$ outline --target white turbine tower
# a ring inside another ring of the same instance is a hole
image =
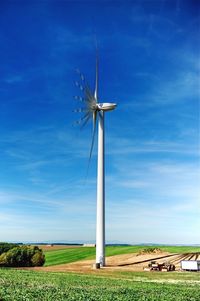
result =
[[[84,76],[78,71],[80,78],[80,82],[75,82],[76,86],[79,87],[83,94],[83,97],[75,96],[75,98],[83,103],[83,107],[74,111],[77,112],[85,112],[84,116],[75,124],[81,124],[83,127],[91,118],[93,121],[93,129],[91,146],[90,150],[88,166],[90,162],[93,148],[96,129],[96,123],[98,117],[98,154],[97,177],[97,204],[96,227],[96,267],[105,266],[105,158],[104,160],[105,155],[104,148],[105,150],[104,137],[104,124],[105,112],[114,110],[117,104],[113,103],[98,103],[98,57],[96,57],[96,72],[95,89],[93,94],[91,90],[85,80]]]

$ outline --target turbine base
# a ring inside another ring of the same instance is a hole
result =
[[[97,263],[93,264],[93,269],[100,269],[101,267],[100,263]]]

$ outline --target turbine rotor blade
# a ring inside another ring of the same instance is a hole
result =
[[[75,95],[74,98],[76,100],[82,102],[86,101],[85,100],[83,97]]]
[[[81,129],[83,129],[83,128],[88,122],[91,118],[91,113],[88,113],[88,116],[84,118],[83,124],[81,125]]]
[[[75,122],[76,125],[81,125],[81,129],[87,124],[89,120],[93,118],[93,124],[97,123],[96,122],[96,119],[97,103],[96,99],[89,86],[86,82],[84,77],[80,71],[78,70],[76,70],[80,77],[80,79],[79,81],[75,81],[75,85],[82,91],[83,95],[84,96],[80,96],[76,95],[75,98],[74,96],[75,100],[81,101],[83,103],[83,107],[75,109],[74,112],[82,113],[86,113],[82,118]],[[93,127],[94,129],[94,124]]]
[[[81,80],[84,81],[85,81],[85,77],[84,76],[80,71],[79,69],[76,69],[76,71],[79,75]]]
[[[80,125],[83,121],[85,124],[86,119],[88,121],[91,117],[91,113],[87,111],[87,113],[82,117],[78,120],[74,122],[74,125]],[[83,126],[84,125],[80,126],[83,127]]]
[[[95,110],[93,113],[93,117],[92,115],[93,119],[93,132],[96,126],[97,115],[97,111]]]
[[[95,86],[94,97],[97,103],[98,95],[98,55],[97,44],[96,47],[96,73]]]
[[[96,130],[96,125],[97,115],[97,111],[94,111],[93,114],[93,127],[92,138],[90,150],[88,162],[87,171],[87,176],[88,174],[89,168],[91,160],[93,150],[95,138]]]
[[[82,91],[84,90],[84,87],[77,81],[75,81],[75,85]]]
[[[88,111],[85,109],[87,108],[77,108],[79,109],[74,109],[73,112],[80,113]]]
[[[85,94],[85,100],[88,102],[96,102],[96,100],[93,95],[89,87],[86,85],[84,90]]]

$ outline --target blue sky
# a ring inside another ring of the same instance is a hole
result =
[[[101,101],[117,102],[118,106],[115,111],[106,115],[106,242],[189,244],[199,244],[200,213],[199,108],[199,25],[200,7],[198,1],[191,0],[161,1],[1,1],[0,6],[0,162],[0,241],[95,241],[96,201],[96,164],[97,154],[95,145],[87,182],[85,180],[91,138],[92,124],[81,130],[71,124],[80,117],[71,111],[78,106],[73,98],[78,92],[74,82],[76,78],[75,68],[79,68],[84,74],[93,89],[94,85],[95,65],[95,51],[94,34],[97,36],[99,52],[99,97]]]

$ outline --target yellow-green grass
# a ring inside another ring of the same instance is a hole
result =
[[[82,260],[93,259],[95,258],[95,248],[93,247],[76,247],[74,248],[67,248],[59,250],[51,251],[46,251],[45,253],[46,263],[45,261],[45,266],[50,266],[69,263],[78,261]],[[155,246],[119,246],[107,246],[106,249],[106,256],[109,256],[125,254],[135,253],[139,252],[144,249],[155,247]],[[156,246],[156,248],[160,248],[163,252],[164,251],[172,253],[183,253],[200,252],[200,247],[182,246]]]

